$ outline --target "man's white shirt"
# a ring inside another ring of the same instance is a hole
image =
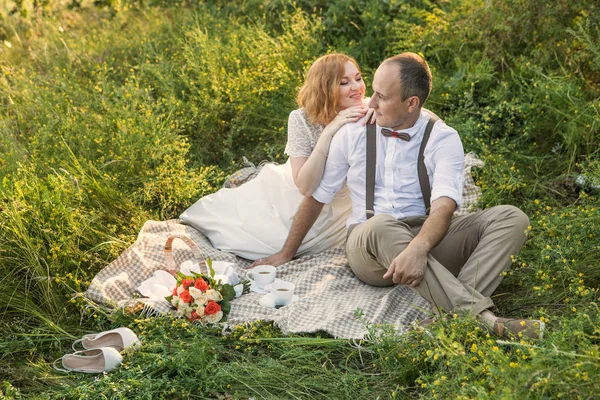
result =
[[[421,115],[413,127],[398,131],[407,133],[411,138],[409,142],[392,137],[386,137],[381,134],[381,127],[377,125],[376,146],[377,152],[374,203],[375,214],[387,214],[399,219],[411,216],[425,215],[425,207],[418,177],[417,160],[420,146],[430,115],[425,111],[421,111]],[[365,187],[366,173],[366,128],[360,120],[355,123],[348,123],[339,130],[332,140],[322,180],[318,188],[313,194],[313,198],[322,203],[329,203],[347,180],[352,203],[352,214],[347,222],[347,226],[366,221]],[[424,159],[432,188],[431,195],[431,202],[443,196],[453,199],[460,208],[463,182],[464,151],[458,133],[440,120],[434,126],[424,153]]]

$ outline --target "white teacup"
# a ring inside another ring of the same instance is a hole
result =
[[[271,265],[260,265],[257,266],[247,273],[248,278],[253,281],[255,286],[259,289],[262,289],[266,286],[273,283],[275,281],[276,273],[276,268]]]
[[[284,306],[290,304],[293,298],[294,294],[295,286],[293,283],[284,281],[278,281],[271,284],[271,288],[270,292],[274,302],[276,306]]]

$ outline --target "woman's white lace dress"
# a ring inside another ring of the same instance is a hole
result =
[[[293,218],[303,198],[293,181],[289,159],[284,165],[266,164],[254,179],[236,188],[224,189],[200,199],[180,216],[183,223],[191,225],[207,236],[215,248],[253,260],[271,255],[281,250],[289,232]],[[346,236],[346,221],[350,214],[351,204],[348,189],[344,187],[331,203],[325,205],[319,217],[304,239],[296,255],[313,254],[343,244]],[[307,157],[311,154],[323,129],[321,125],[314,125],[309,122],[303,108],[290,112],[288,123],[288,140],[285,151],[288,156]]]

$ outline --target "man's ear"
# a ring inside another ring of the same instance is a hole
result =
[[[408,100],[408,111],[409,113],[413,113],[415,110],[419,109],[420,105],[420,101],[418,97],[416,96],[410,96]]]

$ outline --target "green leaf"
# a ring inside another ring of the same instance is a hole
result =
[[[224,284],[222,287],[221,291],[224,301],[230,301],[234,299],[235,297],[235,290],[232,286],[228,284]]]
[[[209,258],[208,257],[205,261],[207,266],[208,266],[209,271],[211,278],[214,278],[215,272],[212,266],[212,260]]]
[[[195,279],[199,278],[203,278],[203,275],[199,273],[192,271],[192,274]]]
[[[226,300],[224,300],[219,303],[220,307],[221,305],[221,310],[224,314],[228,314],[230,312],[231,308],[231,304]]]
[[[177,271],[176,274],[177,283],[180,284],[183,279],[188,279],[189,277],[180,271]]]

